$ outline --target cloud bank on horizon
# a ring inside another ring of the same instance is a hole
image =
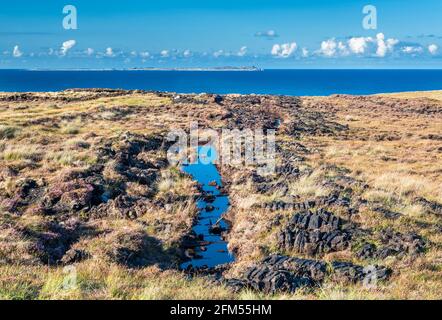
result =
[[[63,5],[39,4],[29,1],[20,1],[16,4],[3,5],[4,17],[0,21],[0,39],[0,68],[17,67],[29,68],[124,67],[177,67],[230,65],[237,66],[255,65],[261,67],[368,67],[372,66],[393,67],[421,67],[442,68],[442,29],[441,19],[432,20],[433,12],[442,7],[440,2],[432,0],[418,6],[414,2],[406,0],[399,1],[393,0],[376,6],[376,28],[364,28],[361,22],[367,19],[364,1],[355,0],[339,5],[334,1],[275,0],[271,2],[246,0],[238,4],[227,0],[223,5],[217,0],[208,5],[198,0],[190,0],[187,8],[173,0],[167,4],[146,6],[146,2],[136,1],[124,8],[118,7],[116,1],[110,0],[100,12],[100,0],[92,4],[83,0],[73,1],[69,8],[75,8],[75,16],[71,17]],[[47,16],[36,23],[30,17],[36,6]],[[412,12],[420,12],[420,20],[410,19]],[[223,19],[229,20],[227,24],[216,23]],[[75,23],[75,28],[68,29],[69,23]],[[397,22],[393,23],[389,17],[396,17]],[[201,7],[191,6],[198,3]]]
[[[72,39],[63,42],[58,51],[52,48],[38,52],[23,52],[19,45],[15,45],[12,50],[3,52],[3,57],[9,57],[25,59],[29,57],[60,57],[101,59],[106,58],[124,58],[126,62],[130,59],[140,59],[144,64],[149,60],[153,62],[163,59],[182,60],[197,57],[202,60],[218,59],[222,58],[226,61],[235,58],[243,58],[244,63],[251,58],[256,59],[268,59],[272,58],[287,59],[291,58],[295,60],[325,58],[345,59],[351,56],[357,58],[403,58],[420,56],[424,58],[435,57],[442,57],[438,44],[433,43],[426,45],[415,43],[411,44],[394,38],[386,38],[383,33],[379,33],[372,37],[350,37],[346,39],[331,38],[321,41],[319,48],[310,48],[304,47],[300,49],[296,41],[285,43],[275,43],[270,46],[268,53],[249,52],[247,46],[242,46],[235,52],[220,49],[212,52],[195,52],[189,49],[182,50],[172,49],[166,49],[156,52],[129,50],[131,51],[118,50],[108,47],[102,50],[94,48],[80,48],[76,51],[72,50],[78,42]]]

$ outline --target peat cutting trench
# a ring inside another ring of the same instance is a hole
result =
[[[196,247],[186,249],[186,255],[190,260],[181,264],[181,268],[200,268],[205,267],[211,268],[235,261],[234,257],[228,250],[226,242],[222,234],[228,230],[228,225],[223,218],[223,214],[229,209],[229,197],[222,192],[222,184],[221,177],[215,164],[210,160],[216,153],[215,149],[211,147],[198,147],[198,160],[194,163],[183,165],[182,170],[186,173],[191,175],[201,188],[202,196],[197,203],[199,214],[197,221],[192,230],[192,234],[197,237]]]

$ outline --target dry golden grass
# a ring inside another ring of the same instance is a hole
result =
[[[292,182],[289,186],[289,193],[294,196],[298,196],[302,198],[317,197],[321,197],[326,196],[330,194],[330,190],[323,186],[321,183],[323,181],[325,172],[320,168],[318,168],[308,175],[304,175],[295,181]]]
[[[380,291],[369,292],[349,287],[340,288],[332,284],[323,291],[324,295],[318,297],[345,299],[440,299],[442,294],[441,267],[442,245],[440,233],[441,218],[430,213],[428,208],[416,202],[416,198],[422,197],[442,204],[442,141],[436,139],[430,140],[429,135],[442,135],[442,114],[437,112],[432,114],[407,112],[400,113],[400,109],[382,107],[382,112],[373,108],[360,108],[365,102],[347,102],[345,98],[311,98],[317,102],[326,101],[334,106],[336,119],[342,123],[349,125],[350,133],[345,139],[323,138],[312,137],[307,146],[320,148],[320,153],[310,157],[310,163],[324,162],[349,168],[352,176],[367,183],[369,187],[360,194],[371,203],[381,203],[383,207],[403,215],[397,220],[386,219],[366,208],[361,213],[361,222],[364,227],[378,229],[390,227],[402,232],[418,232],[431,242],[431,249],[415,261],[403,261],[394,259],[386,262],[397,272],[391,281],[383,286]],[[384,98],[415,99],[427,98],[437,101],[442,99],[442,91],[378,95]]]
[[[414,201],[419,196],[442,204],[442,141],[429,136],[442,135],[442,115],[436,112],[431,115],[410,110],[403,112],[396,107],[374,103],[376,108],[364,108],[365,101],[356,102],[347,97],[303,97],[307,110],[332,113],[333,120],[349,126],[349,133],[333,136],[307,135],[297,140],[313,152],[304,155],[307,160],[299,164],[302,173],[300,179],[288,178],[290,195],[299,197],[299,201],[328,195],[331,190],[322,183],[337,174],[330,166],[348,169],[348,175],[367,184],[367,189],[354,189],[355,194],[371,204],[380,203],[384,208],[403,214],[398,220],[384,219],[367,207],[361,208],[358,224],[377,231],[389,227],[402,232],[416,231],[431,242],[430,249],[416,260],[392,259],[376,262],[392,267],[395,272],[391,280],[375,289],[326,281],[319,290],[301,290],[294,294],[267,295],[248,290],[235,294],[228,289],[201,277],[189,279],[179,271],[152,266],[133,269],[113,263],[109,258],[122,245],[129,247],[125,234],[158,239],[162,244],[161,249],[154,245],[158,258],[165,259],[164,251],[172,249],[181,236],[190,230],[198,210],[192,196],[198,193],[195,183],[175,167],[164,168],[153,187],[158,189],[156,200],[173,199],[172,204],[160,210],[149,210],[137,220],[109,219],[88,222],[88,226],[100,235],[91,239],[84,235],[73,247],[90,251],[94,258],[75,264],[77,285],[70,288],[68,275],[62,267],[38,265],[29,250],[33,240],[20,234],[14,226],[41,231],[46,229],[46,218],[29,212],[15,217],[0,211],[0,298],[5,299],[442,299],[442,251],[441,218],[430,213],[428,208]],[[135,93],[104,97],[85,92],[63,92],[59,93],[35,93],[35,97],[49,99],[20,102],[0,102],[0,191],[11,196],[16,192],[16,179],[2,176],[9,166],[20,172],[20,176],[52,181],[65,169],[86,169],[97,162],[97,149],[110,139],[125,131],[146,134],[161,134],[173,128],[187,129],[190,120],[199,120],[200,124],[218,128],[227,125],[220,117],[209,118],[208,107],[213,115],[222,115],[225,108],[216,105],[172,104],[171,99],[150,93]],[[234,223],[229,236],[229,247],[238,253],[237,261],[228,275],[237,277],[245,267],[276,251],[277,228],[272,223],[278,215],[287,220],[294,212],[259,210],[254,205],[275,201],[293,201],[279,188],[265,194],[256,193],[250,180],[245,182],[234,174],[247,176],[248,172],[228,171],[223,172],[229,180],[242,182],[229,185],[229,196],[233,206],[228,218]],[[442,91],[382,95],[373,98],[421,99],[442,100]],[[152,193],[151,188],[132,182],[125,186],[129,195],[142,196]],[[109,161],[104,170],[104,178],[118,182],[122,178]],[[292,136],[280,134],[277,140],[290,144],[295,140]],[[351,252],[339,253],[351,260]],[[339,258],[338,254],[325,259]],[[9,95],[0,93],[0,99]]]
[[[419,98],[426,98],[431,99],[438,100],[442,101],[442,91],[438,90],[434,91],[427,91],[407,92],[395,93],[381,94],[377,95],[380,96],[385,97],[400,98],[406,99]]]
[[[395,271],[393,279],[374,290],[369,290],[360,285],[351,286],[347,284],[338,285],[334,282],[326,282],[318,292],[300,292],[288,298],[315,299],[440,299],[442,294],[441,268],[442,244],[440,232],[442,217],[432,214],[428,207],[416,202],[415,198],[422,198],[442,204],[442,141],[431,136],[442,136],[442,112],[422,113],[421,101],[413,101],[403,110],[392,102],[391,106],[374,102],[375,108],[365,107],[365,100],[355,102],[349,97],[305,97],[306,108],[323,112],[332,111],[336,121],[349,127],[348,134],[333,136],[307,136],[301,139],[301,143],[314,152],[308,155],[304,166],[309,170],[298,179],[290,180],[289,194],[306,199],[329,195],[330,190],[322,184],[336,174],[330,167],[349,169],[349,176],[367,184],[367,189],[352,185],[354,195],[368,201],[369,207],[362,207],[357,221],[364,228],[380,231],[389,227],[402,233],[417,232],[431,243],[429,251],[417,260],[392,258],[387,261],[377,261],[377,263],[389,266]],[[229,240],[229,245],[240,253],[240,258],[231,273],[234,277],[242,268],[272,252],[278,252],[275,246],[277,233],[270,223],[278,216],[288,217],[293,213],[281,211],[272,212],[255,208],[251,209],[255,204],[274,201],[289,201],[282,190],[278,189],[264,195],[258,194],[246,183],[231,187],[233,210],[230,214],[234,224]],[[383,208],[402,214],[397,220],[384,218],[369,208],[372,204],[380,204]],[[413,94],[404,94],[403,99],[418,98],[440,99],[441,92]],[[344,260],[360,263],[349,253]],[[245,293],[250,297],[259,299],[259,294]],[[279,137],[279,141],[289,141],[288,137]],[[391,97],[398,98],[403,94],[398,94]]]

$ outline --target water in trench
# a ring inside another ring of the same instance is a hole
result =
[[[212,228],[213,225],[217,224],[218,229],[228,230],[228,226],[222,216],[229,209],[229,200],[227,195],[225,195],[219,190],[222,186],[221,177],[216,166],[211,159],[216,158],[216,150],[212,147],[200,147],[198,150],[198,160],[194,163],[182,166],[182,170],[192,176],[201,186],[206,196],[198,200],[197,205],[199,210],[199,214],[197,222],[193,227],[193,231],[202,238],[202,245],[195,249],[194,257],[180,266],[184,269],[189,266],[198,267],[206,266],[210,267],[214,267],[221,264],[232,262],[234,258],[227,248],[227,243],[216,229]]]

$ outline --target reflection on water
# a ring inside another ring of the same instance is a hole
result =
[[[212,160],[216,157],[216,152],[214,148],[210,147],[200,147],[198,150],[198,162],[182,166],[182,170],[190,175],[201,185],[203,190],[206,195],[203,199],[198,200],[199,215],[198,220],[193,229],[196,234],[203,236],[202,247],[196,248],[195,256],[192,260],[182,264],[181,267],[185,268],[189,266],[198,267],[204,266],[213,267],[217,265],[231,262],[235,259],[228,251],[227,246],[227,242],[223,240],[221,235],[213,229],[210,228],[218,222],[217,228],[226,230],[228,227],[226,223],[221,217],[229,208],[229,200],[227,196],[222,194],[220,190],[222,186],[221,177],[217,169]]]

